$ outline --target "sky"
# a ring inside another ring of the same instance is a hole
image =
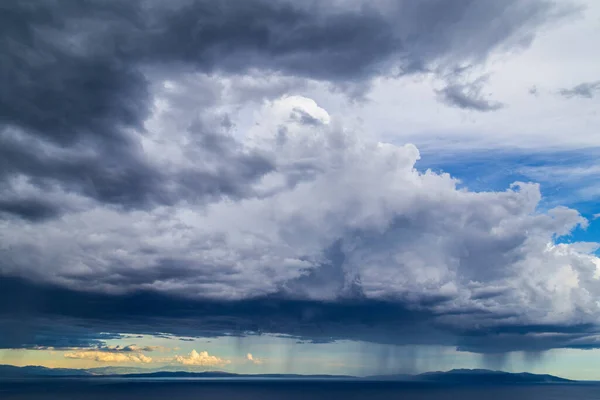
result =
[[[84,2],[7,0],[0,5],[0,329],[0,364],[71,368],[136,368],[202,371],[313,373],[362,375],[478,367],[557,374],[568,378],[600,380],[600,205],[600,130],[600,4],[592,0],[513,0],[482,2],[468,0],[224,1],[91,0]]]

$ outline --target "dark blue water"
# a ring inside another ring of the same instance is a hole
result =
[[[600,384],[566,384],[499,386],[469,386],[459,385],[387,382],[329,381],[207,380],[134,380],[112,379],[54,379],[40,380],[0,381],[0,400],[70,399],[84,400],[88,399],[117,400],[121,399],[142,400],[162,399],[177,400],[199,399],[220,400],[322,399],[331,400],[359,399],[376,400],[382,399],[423,400],[437,399],[472,400],[600,400]]]

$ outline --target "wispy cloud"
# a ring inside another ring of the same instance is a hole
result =
[[[117,345],[115,346],[106,346],[100,347],[96,350],[100,351],[117,353],[121,352],[125,353],[132,352],[153,352],[157,351],[162,352],[168,352],[174,350],[168,347],[162,346],[139,346],[135,344],[130,345],[122,346]]]
[[[585,82],[577,85],[571,88],[564,88],[559,90],[559,94],[567,98],[578,97],[592,99],[600,90],[600,81],[593,82]]]
[[[549,164],[541,166],[534,166],[518,168],[521,173],[537,180],[549,180],[556,181],[558,180],[567,182],[575,180],[593,177],[600,177],[600,165],[557,165]]]
[[[564,165],[549,162],[544,165],[523,167],[519,168],[519,172],[537,182],[542,183],[544,187],[551,189],[553,193],[551,201],[556,204],[574,204],[595,199],[600,193],[600,166],[587,163]]]
[[[483,112],[496,111],[504,107],[502,103],[490,99],[483,93],[484,87],[487,77],[483,76],[471,82],[461,83],[452,83],[437,92],[439,99],[443,102],[450,106],[468,110]]]
[[[64,353],[64,357],[70,359],[79,359],[92,360],[97,362],[110,363],[152,363],[152,358],[140,353],[120,353],[89,350],[84,351],[76,351]]]
[[[264,363],[264,360],[257,358],[254,357],[253,354],[247,352],[246,359],[253,364],[258,365],[260,365]]]

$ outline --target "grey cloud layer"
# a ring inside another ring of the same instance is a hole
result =
[[[119,338],[126,339],[127,335],[108,334],[99,332],[113,331],[152,334],[164,337],[164,333],[200,337],[213,337],[225,335],[244,336],[265,333],[281,334],[306,341],[321,343],[345,339],[397,345],[428,344],[455,346],[461,350],[493,354],[511,351],[537,352],[559,347],[586,349],[598,347],[598,329],[592,324],[524,324],[500,320],[507,316],[497,315],[498,323],[493,326],[465,327],[448,325],[439,319],[445,314],[414,309],[414,303],[408,305],[401,302],[386,302],[355,298],[332,302],[291,300],[275,296],[239,301],[210,301],[176,298],[153,292],[146,292],[117,296],[80,292],[31,284],[21,280],[7,279],[0,283],[2,301],[0,309],[0,348],[57,349],[106,349],[105,340]],[[36,298],[38,303],[23,303],[16,293],[28,293]],[[472,317],[478,311],[465,309],[462,314]],[[429,299],[428,304],[442,303],[448,299]],[[28,306],[15,314],[15,306]],[[454,311],[446,315],[456,317],[461,313]]]

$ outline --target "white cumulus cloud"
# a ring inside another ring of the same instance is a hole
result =
[[[196,350],[192,350],[188,355],[184,356],[178,355],[174,357],[174,361],[181,364],[191,366],[215,367],[220,366],[225,366],[231,362],[228,360],[217,357],[218,356],[209,355],[207,351],[196,352]]]

